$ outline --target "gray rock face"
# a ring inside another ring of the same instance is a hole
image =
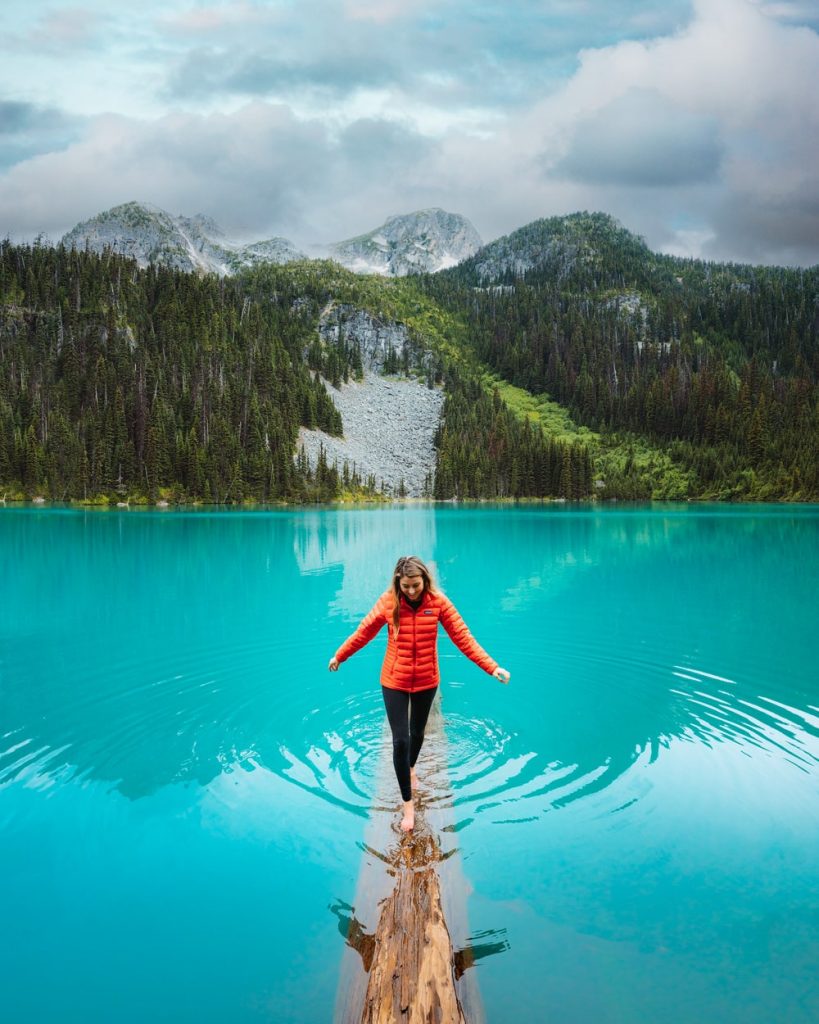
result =
[[[429,388],[418,380],[385,378],[367,369],[362,382],[352,381],[335,389],[324,383],[342,418],[345,437],[336,438],[317,430],[301,429],[297,446],[303,445],[311,465],[315,467],[322,444],[330,466],[336,461],[340,471],[346,459],[352,472],[353,466],[363,478],[373,474],[378,489],[388,494],[399,495],[402,486],[407,497],[423,497],[425,480],[434,474],[436,454],[434,436],[440,420],[444,399],[443,390]]]
[[[214,220],[201,214],[192,217],[174,216],[151,204],[130,202],[110,209],[76,226],[61,239],[68,248],[83,249],[87,246],[100,253],[106,246],[113,251],[136,259],[142,267],[152,263],[185,271],[208,272],[226,276],[262,262],[284,263],[309,258],[286,239],[278,237],[244,245],[229,241]],[[476,252],[483,243],[471,223],[463,217],[436,208],[391,218],[376,230],[316,252],[316,256],[327,256],[356,272],[400,275],[420,271],[434,271],[452,266]]]
[[[366,234],[330,246],[330,257],[355,272],[399,276],[415,272],[433,272],[453,266],[475,253],[483,244],[473,225],[466,218],[436,208],[405,215],[391,217],[380,227]]]
[[[247,245],[238,249],[230,264],[232,271],[244,266],[252,266],[262,262],[272,262],[278,264],[283,264],[297,260],[308,259],[307,255],[296,248],[287,239],[277,237]]]
[[[649,310],[643,297],[636,291],[620,293],[608,299],[603,304],[604,308],[616,312],[620,318],[628,323],[645,340]]]
[[[432,356],[414,346],[405,325],[381,319],[352,305],[329,306],[320,317],[319,333],[325,344],[335,344],[342,338],[359,348],[364,369],[364,381],[352,381],[335,389],[325,381],[325,387],[341,415],[344,432],[343,438],[336,438],[319,431],[301,430],[299,439],[311,464],[315,467],[322,444],[329,464],[336,462],[341,470],[345,461],[364,478],[374,475],[378,489],[390,494],[423,497],[425,484],[434,477],[436,455],[434,437],[440,421],[445,396],[442,390],[406,376],[381,377],[390,360],[402,359],[412,349],[411,365],[424,370]]]
[[[404,324],[378,319],[365,311],[349,305],[337,305],[325,311],[320,319],[319,332],[324,342],[336,342],[342,336],[360,347],[363,366],[378,373],[384,373],[390,352],[401,358],[409,342],[409,334]]]
[[[102,213],[78,225],[63,237],[62,243],[70,248],[83,249],[87,246],[100,253],[106,246],[115,252],[134,258],[142,267],[152,263],[190,272],[215,273],[221,276],[233,274],[243,267],[262,262],[283,263],[306,257],[286,239],[276,238],[244,246],[228,241],[214,221],[200,214],[193,217],[175,217],[150,204],[130,202]]]
[[[625,230],[614,218],[604,214],[577,214],[538,220],[485,246],[469,221],[464,217],[436,208],[390,218],[371,232],[312,251],[315,258],[330,257],[355,272],[399,276],[415,272],[436,272],[463,262],[475,272],[479,287],[522,276],[534,268],[549,268],[558,281],[580,264],[591,264],[612,256],[613,246],[623,246],[633,253],[639,247],[649,253],[645,243]],[[214,220],[200,214],[193,217],[176,217],[150,204],[131,202],[116,207],[76,226],[62,240],[66,246],[101,251],[105,247],[132,257],[144,266],[155,263],[183,270],[229,275],[262,262],[284,263],[310,258],[285,238],[273,238],[243,245],[229,241]]]

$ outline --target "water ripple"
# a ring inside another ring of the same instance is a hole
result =
[[[458,831],[483,814],[498,823],[520,823],[600,794],[600,799],[588,803],[595,813],[616,814],[637,804],[651,788],[639,780],[649,778],[650,767],[675,743],[697,743],[717,753],[721,745],[732,745],[753,756],[768,756],[799,771],[813,773],[819,764],[819,720],[812,705],[801,707],[753,691],[760,681],[731,679],[728,674],[688,665],[664,665],[658,654],[647,649],[634,656],[622,651],[614,653],[593,644],[584,649],[558,641],[550,668],[574,682],[563,687],[550,687],[547,694],[526,682],[516,694],[515,713],[500,723],[471,713],[447,714],[453,794],[451,801],[460,818],[453,828]],[[537,749],[532,749],[532,738],[540,739]]]
[[[264,636],[233,644],[214,636],[212,642],[160,657],[147,645],[92,662],[67,646],[60,654],[66,665],[83,664],[82,680],[52,669],[56,681],[40,682],[15,694],[18,704],[0,744],[0,786],[48,787],[68,778],[108,780],[134,800],[170,783],[191,780],[205,786],[218,774],[241,768],[269,770],[287,782],[362,817],[373,807],[377,777],[389,755],[381,696],[377,685],[362,691],[360,681],[328,677],[314,667],[325,662],[324,639],[318,626],[306,636]],[[449,708],[448,685],[443,688],[449,752],[448,766],[431,768],[429,802],[456,809],[455,831],[482,815],[501,823],[519,823],[602,794],[604,813],[617,814],[643,798],[615,784],[644,775],[673,743],[696,743],[716,751],[724,743],[750,754],[774,757],[805,773],[819,766],[819,714],[786,686],[767,696],[761,680],[731,678],[731,673],[684,663],[664,664],[661,652],[648,645],[614,652],[601,643],[558,638],[550,651],[547,676],[514,681],[497,720],[475,708]],[[524,664],[539,666],[543,660],[534,648],[518,652]],[[312,666],[302,677],[292,667],[302,663]]]
[[[239,765],[264,768],[358,814],[366,814],[383,739],[383,709],[379,691],[351,697],[338,685],[329,701],[326,675],[317,673],[314,665],[326,663],[323,648],[308,643],[307,659],[313,670],[302,680],[281,667],[305,659],[305,640],[294,636],[274,636],[238,643],[215,642],[168,656],[155,654],[150,645],[116,651],[116,658],[89,659],[86,652],[66,644],[52,663],[39,665],[32,684],[13,688],[6,712],[12,727],[0,743],[0,784],[44,785],[59,778],[99,779],[114,783],[125,795],[136,799],[172,782],[192,780],[202,785]],[[23,652],[9,672],[25,679]],[[72,665],[83,664],[82,679],[71,673]]]

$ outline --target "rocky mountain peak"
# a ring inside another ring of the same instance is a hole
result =
[[[172,215],[152,204],[132,201],[107,210],[76,226],[62,238],[62,242],[67,248],[90,249],[101,253],[105,248],[133,258],[142,266],[156,264],[190,272],[215,273],[221,276],[235,273],[243,267],[263,262],[283,263],[307,257],[285,238],[274,238],[247,245],[231,242],[212,218],[202,214],[189,217]]]
[[[400,276],[415,272],[433,272],[453,266],[477,252],[483,242],[471,222],[461,215],[450,213],[439,208],[432,208],[408,214],[389,217],[381,226],[365,234],[337,243],[330,247],[331,257],[355,272]]]
[[[76,226],[61,239],[66,246],[80,249],[87,247],[99,252],[106,248],[135,259],[142,267],[152,263],[187,271],[225,275],[262,262],[284,263],[308,257],[287,239],[275,237],[244,245],[230,241],[216,222],[207,215],[175,216],[149,203],[132,201],[109,209]],[[365,234],[327,246],[323,253],[354,272],[398,276],[418,272],[432,272],[456,265],[479,250],[482,243],[477,231],[465,217],[436,207],[407,214],[391,216],[379,227]]]

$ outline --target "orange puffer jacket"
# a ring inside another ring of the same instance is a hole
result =
[[[437,686],[440,680],[437,653],[437,629],[439,620],[460,651],[491,675],[499,665],[477,644],[451,601],[441,593],[424,592],[421,603],[416,612],[402,597],[400,602],[398,635],[394,630],[392,616],[395,598],[392,591],[387,591],[380,598],[352,635],[341,645],[335,656],[339,662],[343,662],[373,639],[386,623],[388,627],[388,642],[381,673],[381,683],[384,687],[408,691],[426,690]]]

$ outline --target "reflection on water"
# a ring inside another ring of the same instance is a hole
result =
[[[435,518],[433,514],[403,516],[398,530],[395,515],[385,519],[384,510],[375,508],[356,511],[332,510],[305,513],[295,521],[293,530],[295,559],[301,573],[322,573],[338,571],[340,579],[328,603],[330,613],[339,613],[357,621],[372,605],[377,597],[389,586],[391,572],[398,558],[406,554],[427,552],[434,569],[434,558],[428,554],[435,551]]]
[[[488,812],[496,822],[520,822],[607,790],[633,766],[652,764],[673,741],[737,744],[750,753],[773,755],[804,771],[815,770],[819,753],[817,719],[807,685],[810,669],[804,631],[806,609],[816,605],[812,582],[819,568],[816,515],[726,510],[674,510],[650,515],[629,511],[550,516],[525,511],[504,522],[504,556],[483,561],[480,601],[503,612],[491,620],[496,638],[491,649],[513,669],[514,699],[501,696],[472,679],[449,695],[447,715],[455,760],[453,774],[461,828]],[[465,531],[453,564],[480,564],[480,531]],[[619,790],[611,795],[610,811],[621,810]],[[782,595],[778,608],[769,601],[772,592]],[[490,567],[500,561],[504,573],[493,574]],[[450,671],[463,673],[454,661]]]
[[[481,642],[514,672],[511,690],[501,691],[442,640],[445,706],[452,747],[451,771],[461,828],[485,812],[512,821],[556,809],[604,790],[637,763],[654,761],[671,742],[732,743],[808,772],[817,767],[818,718],[807,693],[799,610],[811,607],[817,564],[815,516],[670,509],[666,513],[412,508],[246,514],[5,513],[0,521],[5,564],[15,559],[14,600],[3,601],[3,724],[0,781],[47,787],[73,776],[105,779],[134,799],[176,780],[204,785],[239,762],[262,767],[359,815],[367,814],[384,717],[376,681],[383,636],[332,677],[325,673],[326,659],[381,592],[397,554],[414,550],[430,560]],[[770,603],[772,585],[784,600]]]
[[[805,982],[819,907],[803,898],[819,886],[815,865],[819,712],[815,683],[816,580],[819,576],[819,508],[520,508],[408,506],[404,508],[216,513],[97,512],[0,509],[0,876],[11,882],[19,922],[41,922],[19,950],[40,948],[53,910],[79,900],[92,921],[121,898],[123,881],[94,866],[135,858],[135,825],[148,878],[162,877],[183,823],[207,850],[223,834],[218,864],[238,858],[222,879],[227,923],[235,885],[247,886],[247,919],[270,878],[282,880],[269,905],[297,898],[305,946],[324,934],[326,907],[345,890],[319,891],[343,849],[357,864],[364,816],[393,812],[390,796],[375,795],[385,742],[379,676],[383,635],[332,675],[327,659],[383,590],[396,557],[415,552],[430,562],[479,641],[513,673],[505,688],[466,661],[442,634],[440,647],[449,765],[422,764],[443,836],[460,847],[476,890],[471,911],[474,956],[511,946],[508,956],[483,958],[477,968],[491,1020],[512,1008],[516,1019],[629,1020],[648,1013],[662,1019],[665,993],[674,989],[681,1022],[721,1019],[744,991],[755,993],[743,1021],[807,1023],[818,1001]],[[284,945],[277,954],[292,974],[278,977],[268,955],[269,984],[222,1014],[232,1019],[327,1020],[329,1012],[312,963],[296,965]],[[241,984],[241,963],[210,954],[188,933],[174,938],[221,991]],[[174,882],[174,920],[196,922],[206,912],[186,860]],[[77,861],[72,875],[55,854],[26,885],[28,850],[50,858],[54,834]],[[120,987],[124,977],[90,924],[82,939]],[[195,877],[203,880],[219,870],[204,852]],[[315,867],[309,881],[289,882],[295,864]],[[310,989],[312,1010],[286,994]],[[707,887],[718,864],[722,897]],[[201,1004],[174,1019],[201,1019]],[[133,932],[144,945],[152,920]],[[777,970],[760,970],[765,949]],[[23,1006],[31,980],[16,993]]]
[[[447,721],[453,740],[451,773],[456,791],[454,803],[464,815],[459,827],[466,827],[477,815],[503,807],[511,818],[496,817],[494,821],[514,823],[542,812],[557,809],[606,789],[633,766],[653,763],[673,739],[704,744],[730,743],[775,757],[803,772],[815,772],[819,763],[819,716],[761,695],[750,701],[733,690],[720,689],[711,678],[696,678],[696,669],[688,667],[685,674],[675,671],[673,675],[699,684],[689,691],[676,686],[665,691],[666,700],[651,700],[653,690],[647,685],[632,695],[635,702],[621,731],[622,744],[617,747],[616,723],[624,721],[622,702],[609,709],[604,693],[589,701],[572,700],[566,716],[582,718],[590,727],[565,729],[566,717],[544,718],[539,724],[540,751],[517,752],[523,747],[500,723],[453,715]],[[660,733],[657,717],[661,713],[665,723]],[[618,717],[606,717],[606,711],[615,710]]]

